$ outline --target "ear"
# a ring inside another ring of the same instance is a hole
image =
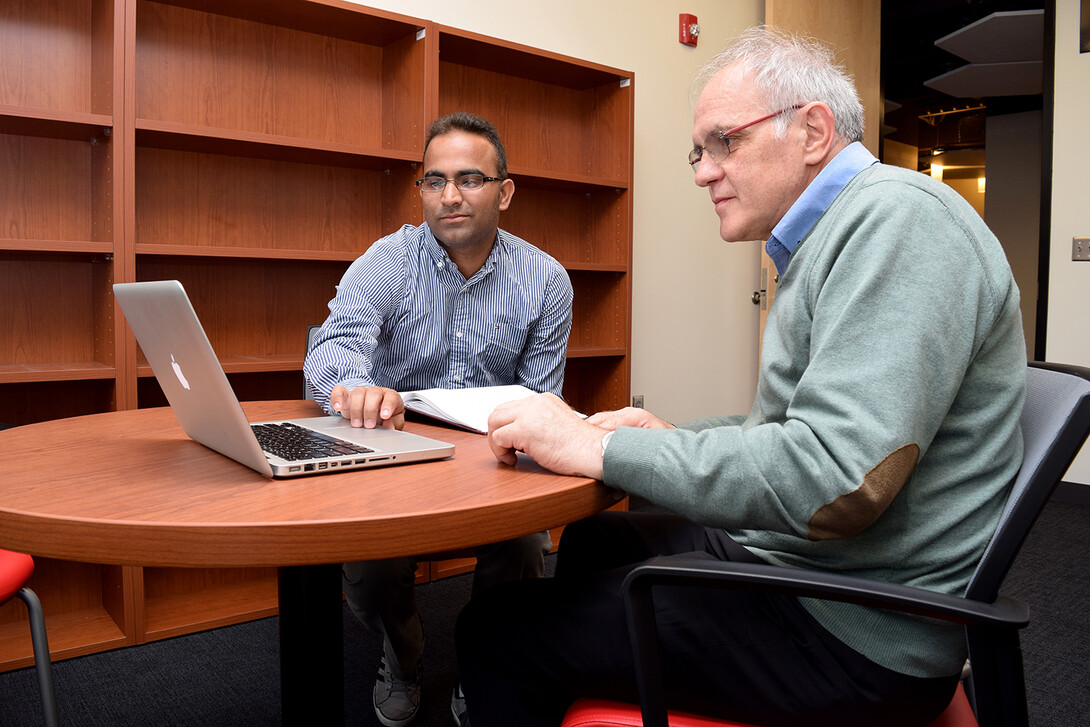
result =
[[[499,210],[503,211],[507,209],[513,196],[515,189],[515,184],[512,179],[506,177],[500,184]]]
[[[821,165],[828,159],[836,143],[834,118],[831,109],[822,102],[812,102],[800,110],[805,126],[804,161],[810,165]]]

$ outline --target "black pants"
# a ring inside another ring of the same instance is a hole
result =
[[[690,553],[693,558],[734,560],[754,558],[719,530],[705,528],[678,516],[647,513],[606,512],[567,527],[562,535],[555,578],[506,584],[472,600],[458,619],[456,638],[461,677],[472,727],[559,725],[569,704],[580,695],[638,702],[620,585],[633,565],[654,555]],[[656,588],[655,600],[668,704],[673,708],[763,725],[925,725],[944,709],[957,685],[957,675],[935,679],[914,678],[883,668],[841,643],[817,623],[794,597],[725,590],[689,588]]]

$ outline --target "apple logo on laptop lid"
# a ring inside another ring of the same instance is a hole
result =
[[[190,390],[190,386],[182,371],[180,364],[174,358],[173,354],[171,354],[171,362],[172,368],[179,381],[185,390]]]

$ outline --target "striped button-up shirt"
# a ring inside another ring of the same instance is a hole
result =
[[[329,306],[330,313],[305,361],[304,370],[320,405],[332,414],[328,400],[333,387],[381,386],[403,391],[427,388],[456,388],[520,383],[534,390],[561,394],[568,337],[571,329],[573,289],[567,273],[556,260],[518,237],[499,229],[490,255],[480,270],[467,281],[425,224],[417,227],[408,225],[378,241],[347,269]]]

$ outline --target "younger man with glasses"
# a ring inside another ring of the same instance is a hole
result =
[[[574,293],[565,269],[550,256],[498,227],[499,213],[509,207],[515,183],[507,177],[506,151],[491,122],[461,111],[436,120],[427,131],[419,189],[426,222],[419,226],[408,225],[373,244],[346,272],[330,305],[330,312],[303,367],[320,405],[362,427],[403,427],[406,409],[398,392],[427,388],[456,388],[519,383],[538,392],[561,394]],[[343,584],[350,606],[363,623],[384,637],[384,654],[373,693],[375,712],[383,725],[408,725],[416,715],[421,693],[423,635],[413,593],[416,559],[408,558],[343,564]],[[544,575],[544,555],[552,548],[547,531],[478,549],[473,591],[478,594],[501,582]]]

